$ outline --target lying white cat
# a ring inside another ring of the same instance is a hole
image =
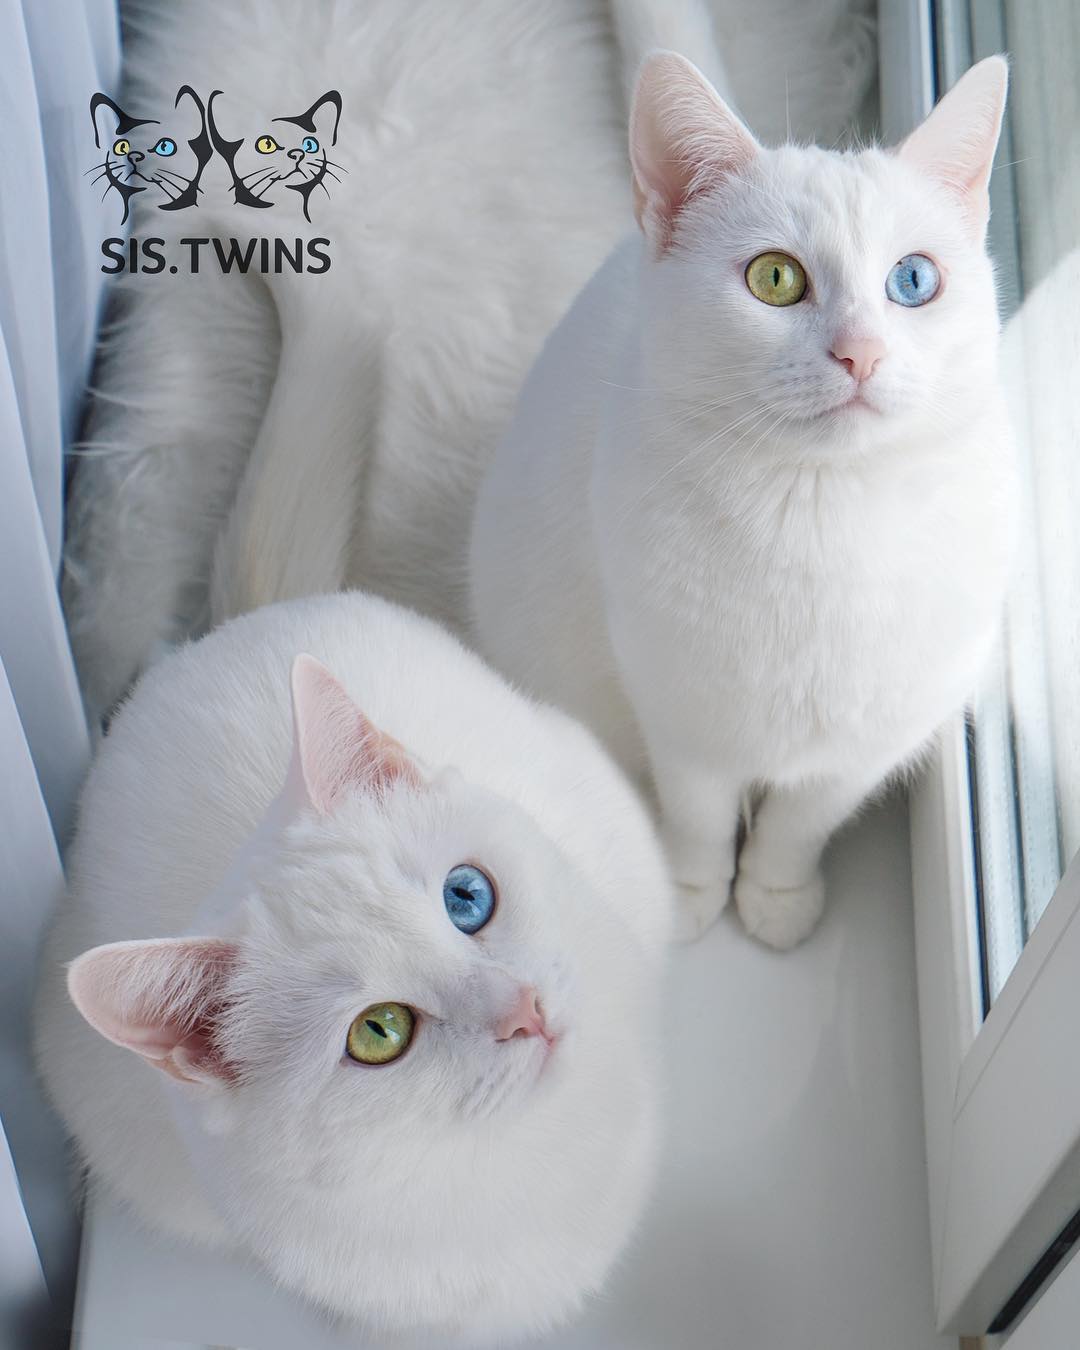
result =
[[[193,82],[211,105],[219,142],[243,140],[234,166],[216,155],[205,168],[197,210],[161,212],[148,191],[133,197],[133,236],[166,239],[162,252],[180,274],[123,276],[94,375],[95,392],[69,501],[63,597],[84,692],[95,722],[162,649],[259,603],[360,585],[464,628],[468,540],[476,490],[540,344],[619,237],[630,206],[625,160],[623,85],[653,46],[673,47],[718,72],[713,27],[736,68],[735,90],[758,114],[833,138],[848,125],[874,72],[871,0],[759,0],[750,16],[741,0],[366,0],[359,4],[280,0],[123,0],[126,75],[120,101],[134,118],[164,118],[177,89]],[[281,178],[256,210],[229,180],[260,160],[272,169],[300,151],[296,114],[314,107],[331,177],[312,193],[310,222],[292,185]],[[253,240],[323,241],[327,273],[221,273],[215,249]],[[190,275],[188,236],[207,238],[198,275]],[[340,120],[326,99],[332,89],[340,98]]]
[[[1012,543],[1013,452],[996,367],[998,327],[992,269],[984,248],[989,177],[1003,109],[1007,69],[1000,57],[979,63],[898,149],[835,153],[809,147],[762,148],[691,64],[672,54],[656,54],[642,71],[631,122],[631,155],[641,237],[623,243],[587,287],[536,363],[480,497],[472,547],[473,603],[481,646],[510,677],[588,720],[633,771],[650,770],[688,936],[707,927],[733,892],[747,930],[772,946],[789,947],[810,934],[824,909],[819,855],[832,832],[892,772],[912,759],[969,692],[997,628]],[[737,863],[736,837],[741,801],[765,788]]]
[[[92,1174],[133,1205],[145,1221],[191,1239],[247,1249],[282,1282],[328,1308],[383,1328],[442,1327],[480,1340],[542,1330],[567,1316],[601,1283],[639,1214],[651,1175],[659,981],[672,904],[661,852],[644,808],[592,737],[558,711],[529,703],[433,623],[376,599],[353,594],[265,608],[162,660],[121,708],[89,777],[70,865],[71,893],[51,935],[37,1020],[40,1071]]]

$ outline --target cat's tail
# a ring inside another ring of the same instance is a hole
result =
[[[210,621],[214,625],[266,603],[341,590],[345,585],[362,472],[364,447],[370,440],[370,409],[374,406],[372,344],[365,341],[355,310],[343,305],[341,295],[313,311],[294,290],[281,287],[274,290],[281,332],[281,349],[277,372],[266,411],[231,510],[216,543],[210,583]]]
[[[730,100],[731,90],[719,51],[708,0],[610,0],[613,24],[620,55],[624,90],[629,109],[639,67],[650,51],[660,48],[676,52],[690,60],[701,70],[723,96]]]

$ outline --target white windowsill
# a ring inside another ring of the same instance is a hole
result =
[[[867,1350],[956,1350],[933,1330],[919,1072],[907,813],[896,801],[869,813],[839,840],[829,859],[830,906],[822,928],[806,946],[782,956],[748,940],[730,913],[702,944],[676,953],[671,991],[673,1029],[664,1167],[654,1210],[632,1254],[587,1319],[545,1343],[550,1350],[696,1350],[719,1345],[751,1350]],[[240,1346],[252,1350],[362,1350],[373,1343],[335,1333],[251,1268],[150,1237],[113,1206],[97,1205],[89,1213],[81,1274],[77,1350],[147,1350],[156,1342]]]

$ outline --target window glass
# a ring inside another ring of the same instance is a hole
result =
[[[1021,459],[1021,535],[1015,581],[1009,599],[1001,647],[974,704],[969,731],[969,760],[985,1010],[996,997],[1052,896],[1064,866],[1080,849],[1080,79],[1080,6],[1072,0],[975,0],[936,7],[939,88],[947,88],[969,63],[997,50],[1009,53],[1011,84],[1006,124],[991,185],[991,249],[998,269],[1003,327],[1002,370]]]

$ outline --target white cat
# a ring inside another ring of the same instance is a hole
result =
[[[990,172],[1005,98],[1006,63],[995,57],[978,64],[896,151],[761,147],[688,61],[658,53],[642,71],[630,131],[640,237],[623,243],[584,291],[536,364],[480,496],[472,549],[473,600],[481,648],[511,677],[589,721],[635,773],[650,770],[688,936],[707,927],[733,891],[746,929],[767,943],[786,948],[808,936],[824,909],[820,856],[828,837],[889,774],[912,759],[969,692],[995,634],[1010,557],[1014,457],[996,369],[998,326],[992,270],[984,246]],[[736,835],[743,795],[763,790],[737,864]]]
[[[369,0],[355,4],[289,0],[124,0],[125,84],[119,100],[134,117],[163,118],[176,88],[192,84],[210,101],[221,144],[243,138],[242,170],[263,157],[251,147],[267,132],[280,148],[264,157],[271,168],[300,149],[296,115],[314,107],[320,157],[332,140],[329,191],[313,190],[310,223],[289,185],[265,193],[273,209],[240,204],[220,155],[206,165],[197,209],[168,215],[135,196],[132,235],[168,238],[164,254],[181,273],[124,276],[95,374],[96,392],[71,495],[64,600],[87,700],[96,720],[158,651],[224,617],[271,600],[359,584],[459,626],[465,622],[468,536],[478,483],[541,342],[621,235],[629,208],[622,86],[652,45],[672,46],[717,72],[713,26],[735,55],[737,92],[758,113],[833,138],[847,125],[874,73],[874,37],[869,0],[759,0],[749,24],[742,0]],[[325,238],[326,273],[221,275],[212,246],[203,248],[197,277],[175,236],[229,240]],[[340,93],[340,119],[321,96]]]
[[[50,938],[38,1014],[37,1056],[50,1093],[91,1171],[148,1222],[193,1240],[248,1250],[282,1282],[327,1308],[381,1328],[436,1327],[483,1341],[543,1329],[567,1317],[604,1278],[640,1212],[651,1176],[662,955],[671,915],[670,885],[648,815],[595,739],[557,710],[531,704],[433,623],[372,597],[350,594],[265,608],[160,661],[120,709],[88,779],[70,865],[70,893]]]

